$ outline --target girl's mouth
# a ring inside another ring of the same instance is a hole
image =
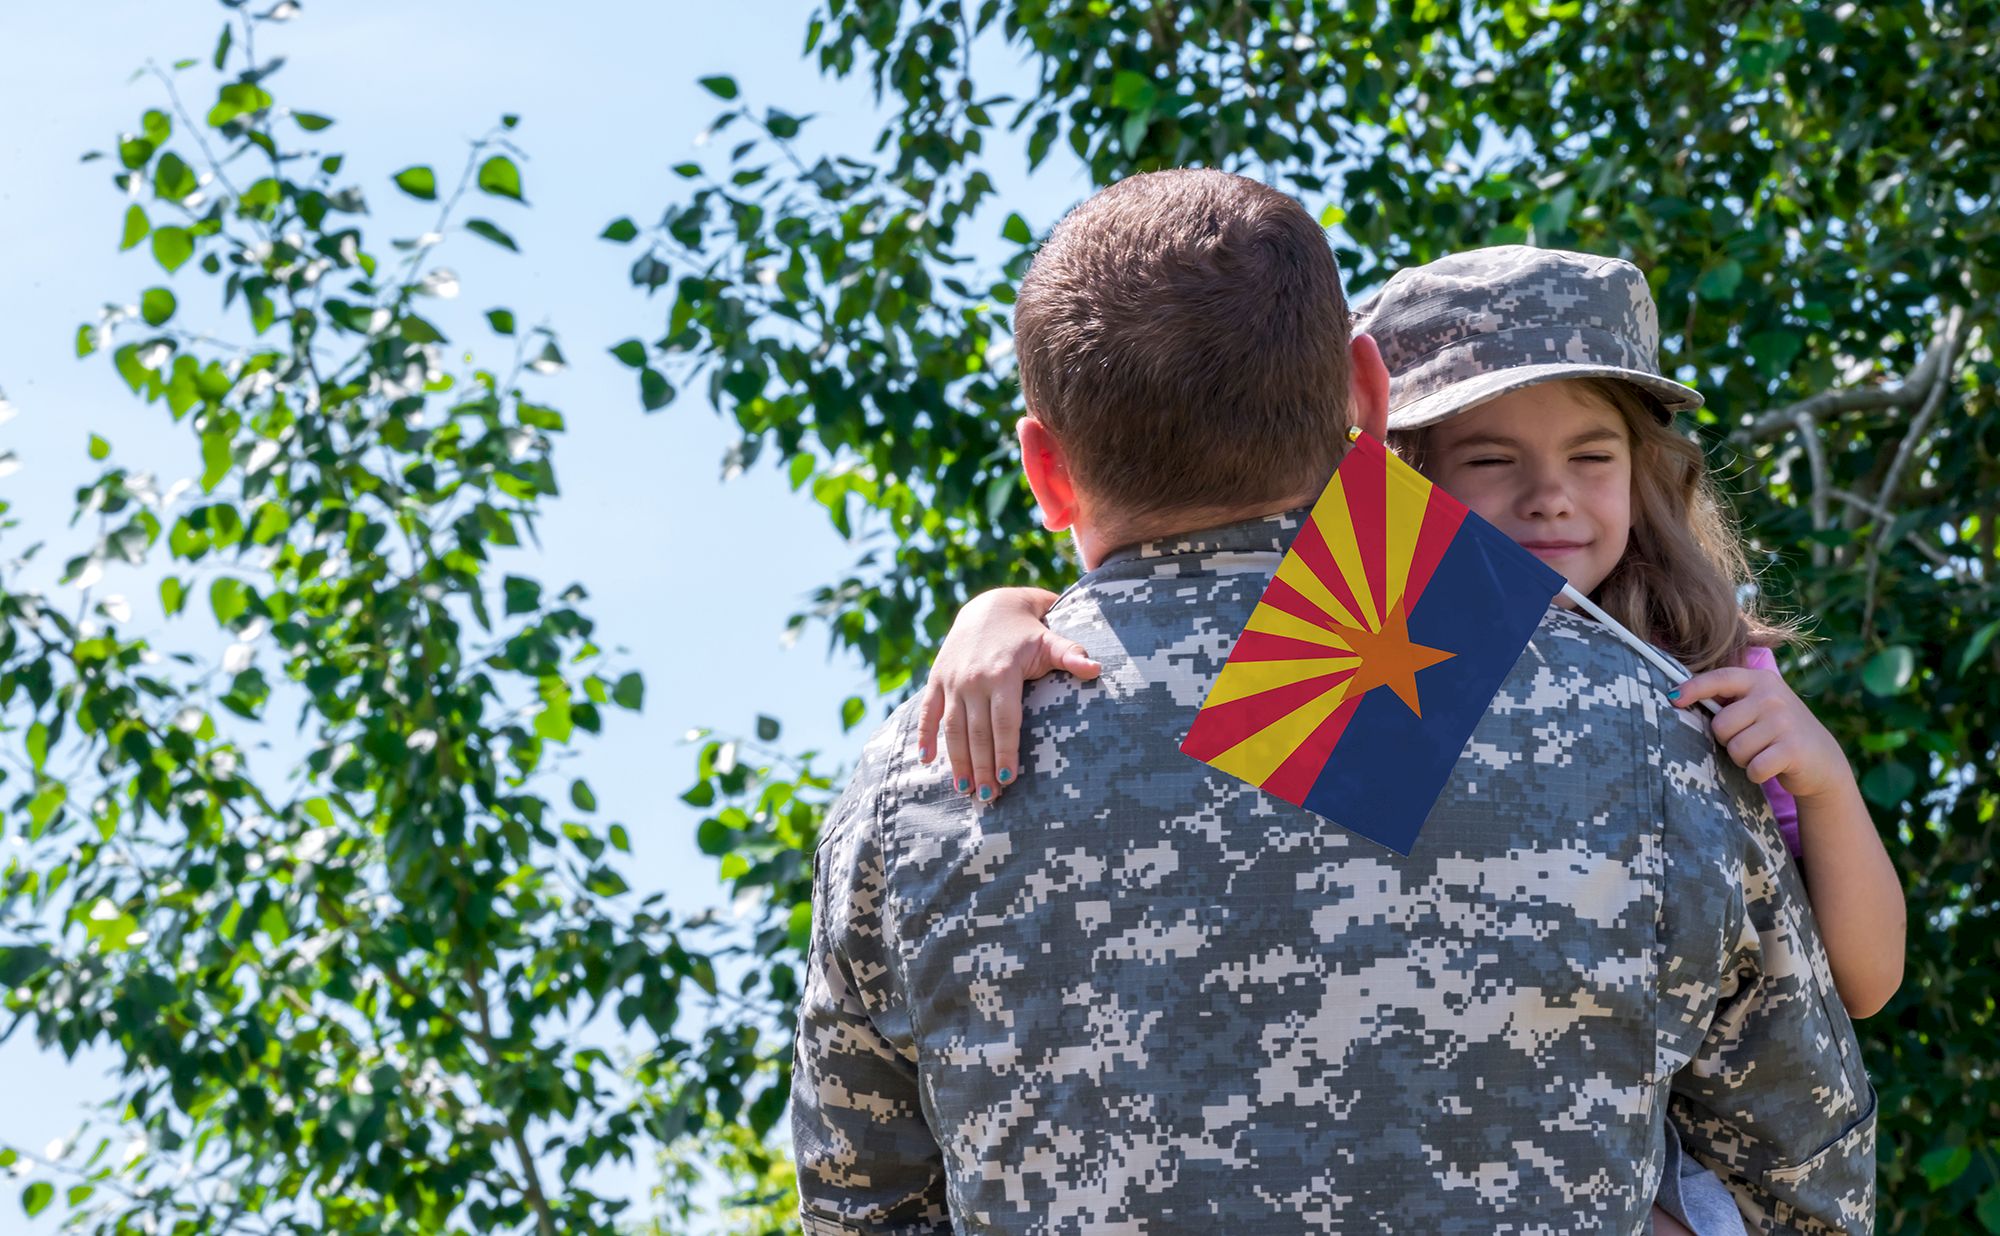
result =
[[[1528,550],[1539,558],[1546,559],[1558,557],[1586,548],[1590,543],[1568,540],[1519,541],[1523,548]]]

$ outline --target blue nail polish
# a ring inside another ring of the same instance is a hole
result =
[[[1002,785],[1009,783],[1012,778],[1012,773],[1010,769],[1002,768],[998,774],[998,779]]]
[[[966,792],[969,787],[969,781],[965,778],[961,777],[956,780],[956,789],[960,792]]]
[[[991,801],[994,792],[992,787],[982,785],[979,790],[979,796],[982,801]]]
[[[924,746],[919,749],[920,760],[927,763],[931,760],[932,753],[930,747]]]
[[[1680,697],[1680,691],[1676,690],[1672,690],[1667,693],[1669,700],[1678,700]]]

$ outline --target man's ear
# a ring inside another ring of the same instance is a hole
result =
[[[1077,495],[1063,448],[1045,424],[1031,415],[1020,418],[1016,425],[1017,437],[1021,446],[1023,470],[1042,514],[1042,522],[1050,531],[1060,531],[1071,527],[1077,517]]]
[[[1352,339],[1350,347],[1351,365],[1351,384],[1354,424],[1379,441],[1386,438],[1389,401],[1390,378],[1376,342],[1368,334],[1357,334]]]

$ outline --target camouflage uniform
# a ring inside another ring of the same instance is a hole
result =
[[[1868,1232],[1872,1214],[1874,1098],[1801,890],[1761,795],[1715,753],[1701,720],[1671,708],[1634,654],[1583,620],[1551,609],[1476,732],[1407,860],[1181,755],[1176,747],[1304,514],[1295,512],[1120,551],[1063,596],[1049,622],[1104,664],[1098,683],[1054,674],[1029,689],[1020,782],[991,807],[952,792],[947,768],[916,763],[913,707],[901,708],[868,744],[852,784],[829,817],[818,857],[812,951],[797,1040],[793,1127],[807,1233],[1642,1233],[1661,1176],[1665,1109],[1689,1154],[1722,1174],[1758,1232]]]

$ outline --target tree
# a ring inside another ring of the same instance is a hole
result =
[[[78,356],[101,353],[136,396],[193,432],[206,467],[188,503],[114,461],[77,498],[100,534],[62,573],[86,591],[108,562],[168,557],[160,598],[170,616],[204,604],[235,642],[216,667],[164,657],[118,628],[130,615],[92,597],[74,618],[12,581],[29,545],[0,579],[0,728],[10,734],[0,895],[0,1033],[28,1028],[50,1049],[105,1045],[120,1058],[119,1095],[91,1136],[45,1160],[0,1148],[0,1166],[28,1170],[20,1200],[31,1216],[64,1199],[71,1227],[98,1232],[614,1232],[628,1203],[593,1191],[588,1173],[610,1160],[675,1149],[721,1126],[753,1140],[770,1132],[787,1094],[780,1028],[752,1014],[788,992],[789,904],[755,942],[778,963],[744,967],[722,988],[717,963],[745,950],[703,922],[627,892],[625,826],[600,819],[586,778],[550,788],[559,752],[644,702],[641,676],[608,665],[579,588],[494,571],[557,490],[552,451],[565,419],[525,387],[564,362],[554,337],[493,309],[479,350],[500,360],[462,364],[424,303],[452,280],[432,262],[441,243],[516,244],[495,219],[524,204],[511,115],[472,146],[461,170],[413,163],[392,178],[417,237],[383,246],[361,228],[368,200],[324,142],[333,118],[281,104],[256,36],[296,6],[254,14],[233,0],[213,56],[154,71],[159,99],[110,156],[124,197],[121,248],[140,249],[170,278],[77,332]],[[753,766],[720,737],[699,748],[722,812],[783,842],[769,873],[802,870],[829,781],[805,759]],[[241,735],[295,699],[311,750],[292,779],[259,776]],[[190,284],[215,295],[225,327],[193,309]],[[213,103],[183,105],[202,80]]]
[[[1993,306],[2000,291],[2000,120],[1990,94],[2000,63],[1995,4],[1798,5],[1767,0],[1376,5],[1296,0],[1105,5],[1042,0],[826,0],[803,42],[823,73],[869,82],[889,112],[873,151],[807,156],[801,117],[740,99],[733,79],[706,81],[727,105],[711,131],[746,134],[723,161],[679,168],[691,183],[652,231],[616,221],[613,238],[643,243],[631,279],[669,294],[664,333],[629,350],[647,407],[695,381],[742,432],[731,462],[745,467],[768,450],[846,535],[887,540],[821,591],[810,615],[873,665],[883,692],[908,688],[958,602],[996,582],[1067,583],[1070,568],[1032,522],[1007,431],[1018,406],[1007,368],[1006,309],[1035,237],[1018,213],[999,226],[1016,253],[994,272],[969,257],[997,213],[992,172],[1005,131],[1024,130],[1030,168],[1065,146],[1101,185],[1130,172],[1197,163],[1245,171],[1319,205],[1356,294],[1399,267],[1477,243],[1526,242],[1627,255],[1644,269],[1666,316],[1665,365],[1709,396],[1693,423],[1760,550],[1765,592],[1810,619],[1819,644],[1787,672],[1845,744],[1905,879],[1917,947],[1898,1000],[1861,1028],[1881,1097],[1882,1227],[1912,1233],[1977,1222],[2000,1233],[2000,1091],[1995,1080],[1992,884],[2000,691],[1992,494],[2000,491]],[[994,41],[1027,58],[1036,85],[1024,99],[980,91],[971,60]]]

